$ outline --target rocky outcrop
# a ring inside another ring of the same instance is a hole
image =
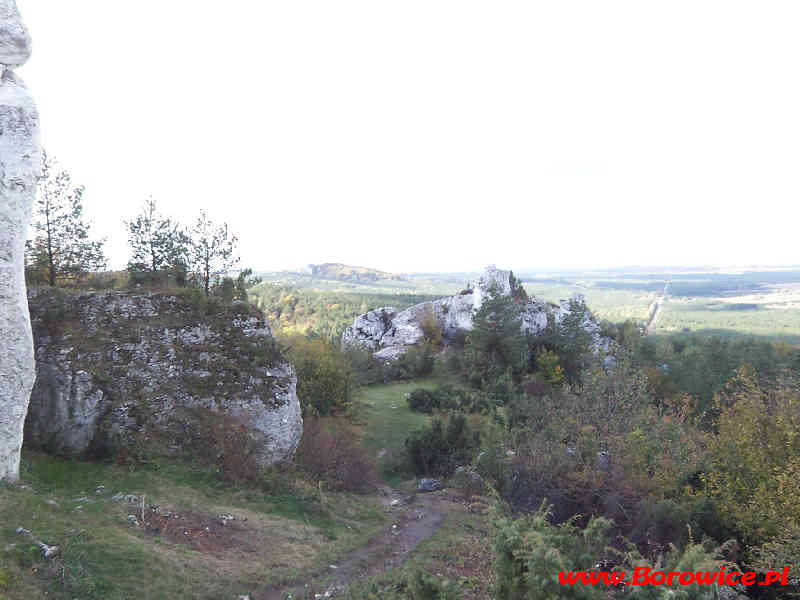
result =
[[[30,39],[13,0],[0,0],[0,480],[15,481],[18,477],[24,420],[34,379],[34,358],[24,279],[24,246],[37,179],[41,166],[38,112],[25,86],[11,69],[24,63],[30,55]]]
[[[243,302],[219,311],[207,311],[179,296],[112,292],[69,294],[42,288],[29,293],[37,360],[37,379],[25,428],[26,442],[59,453],[74,455],[112,452],[152,435],[176,450],[203,436],[210,420],[226,414],[242,426],[259,449],[259,463],[266,465],[292,457],[302,435],[302,421],[294,371],[282,357],[263,314]]]
[[[424,338],[423,324],[435,322],[446,342],[451,342],[471,331],[473,316],[493,288],[505,296],[512,293],[511,272],[490,266],[480,278],[460,293],[456,295],[418,304],[399,312],[393,307],[378,308],[356,318],[353,325],[345,330],[342,337],[342,346],[355,346],[371,350],[376,358],[386,361],[397,360],[408,348],[421,343]],[[572,301],[583,301],[583,297],[577,293],[573,298],[556,305],[534,298],[528,298],[520,308],[521,312],[520,325],[523,333],[534,335],[542,333],[551,321],[556,327],[569,312]],[[601,338],[599,327],[592,314],[588,313],[582,326],[593,334],[597,349],[607,349],[607,341]]]

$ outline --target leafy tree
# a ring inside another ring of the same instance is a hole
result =
[[[219,225],[210,220],[206,212],[202,210],[191,233],[191,249],[192,268],[201,283],[206,295],[209,295],[210,288],[220,277],[234,268],[239,263],[239,258],[236,254],[238,240],[236,236],[230,234],[226,223]]]
[[[140,214],[132,221],[125,223],[127,229],[131,255],[127,268],[131,273],[146,274],[153,283],[159,274],[172,270],[179,284],[185,284],[186,263],[188,238],[178,223],[159,213],[155,200],[151,197],[145,203]]]
[[[509,368],[516,374],[520,371],[526,358],[526,345],[520,327],[521,314],[519,308],[512,297],[501,293],[494,285],[488,295],[474,315],[472,332],[468,335],[465,353],[467,368],[475,383],[497,379]]]
[[[325,416],[345,411],[350,404],[355,386],[353,370],[347,356],[340,349],[337,345],[319,338],[309,338],[298,334],[284,338],[288,346],[288,358],[296,369],[298,381],[297,386],[298,396],[301,400],[304,416]]]
[[[89,240],[90,225],[83,219],[82,201],[85,190],[83,186],[73,186],[71,176],[67,171],[59,169],[57,162],[44,153],[41,175],[38,182],[38,193],[32,220],[35,237],[26,243],[27,271],[30,279],[34,282],[56,286],[59,280],[74,278],[89,272],[105,269],[106,263],[103,247],[105,240]]]

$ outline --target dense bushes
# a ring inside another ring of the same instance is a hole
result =
[[[434,419],[433,423],[429,426],[414,432],[405,442],[410,461],[418,475],[443,476],[450,476],[458,466],[470,464],[480,443],[479,432],[471,430],[464,415],[460,414],[452,414],[446,423],[439,419]]]
[[[722,559],[723,547],[709,552],[703,545],[691,543],[682,550],[674,546],[650,559],[641,555],[636,548],[629,547],[623,551],[609,550],[610,534],[614,523],[603,517],[591,518],[584,528],[579,528],[574,519],[558,525],[552,524],[550,510],[543,504],[534,514],[518,519],[502,518],[497,521],[494,541],[496,576],[495,597],[499,600],[526,600],[530,598],[604,600],[609,597],[610,585],[561,585],[559,578],[560,572],[597,570],[598,562],[607,570],[625,570],[629,576],[638,566],[664,572],[683,571],[713,571],[726,564]],[[625,597],[659,600],[673,598],[698,599],[707,597],[708,588],[694,584],[683,587],[675,579],[673,585],[645,586],[630,586]]]
[[[742,540],[754,547],[763,544],[790,529],[800,527],[800,496],[796,493],[800,478],[800,394],[795,386],[781,385],[768,390],[757,384],[752,370],[740,369],[721,394],[714,401],[721,414],[716,423],[717,433],[709,435],[709,466],[703,477],[706,493],[714,499],[726,524],[737,532]]]
[[[323,483],[327,489],[338,491],[365,492],[373,489],[379,480],[375,463],[352,432],[342,425],[330,420],[325,421],[314,418],[305,420],[303,437],[295,461],[300,469],[315,480]]]
[[[489,413],[496,405],[487,394],[479,391],[470,391],[447,384],[444,384],[433,390],[421,388],[412,391],[406,399],[412,411],[430,414],[436,411],[458,411],[468,413]]]
[[[297,334],[282,339],[288,346],[288,359],[294,365],[297,375],[297,392],[303,408],[304,415],[325,416],[346,410],[351,401],[355,385],[353,370],[349,359],[336,345],[319,338],[308,338]]]

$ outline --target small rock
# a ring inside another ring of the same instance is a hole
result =
[[[39,542],[38,545],[42,551],[44,557],[48,559],[52,558],[58,554],[59,550],[58,546],[49,546],[43,542]]]
[[[136,526],[140,525],[139,524],[137,517],[134,515],[128,515],[127,518],[127,520],[131,523]]]
[[[124,496],[125,495],[121,492],[118,493],[113,495],[112,497],[112,501],[118,502],[123,500]]]
[[[418,487],[418,491],[423,492],[432,492],[441,489],[442,485],[440,480],[424,478],[419,481]]]
[[[72,502],[77,503],[84,503],[91,502],[91,501],[88,497],[85,496],[81,497],[72,499]]]
[[[22,535],[28,537],[32,537],[31,531],[21,527],[18,527],[14,532],[18,535]]]
[[[45,502],[47,504],[54,507],[55,508],[60,509],[60,506],[58,502],[54,500],[50,499],[46,499]]]

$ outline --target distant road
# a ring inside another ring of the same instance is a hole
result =
[[[661,295],[655,299],[652,305],[649,317],[645,329],[645,334],[648,335],[654,333],[656,326],[658,317],[662,309],[663,304],[668,296],[668,289],[669,281],[665,281],[664,287]]]

